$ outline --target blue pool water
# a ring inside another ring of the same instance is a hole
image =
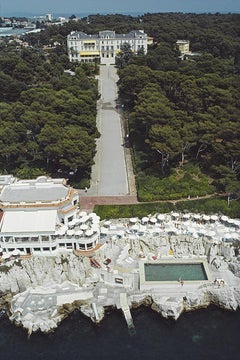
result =
[[[0,359],[23,360],[41,360],[45,359],[58,360],[100,360],[104,359],[123,360],[127,359],[136,360],[213,360],[221,360],[236,359],[239,352],[240,312],[226,312],[214,307],[182,315],[177,321],[163,319],[161,316],[147,308],[142,307],[132,311],[136,332],[135,336],[130,336],[121,312],[117,311],[109,311],[101,324],[97,326],[79,313],[74,313],[60,325],[56,332],[48,335],[38,334],[33,334],[28,341],[25,330],[17,328],[6,319],[0,320]]]
[[[144,264],[145,276],[145,281],[178,281],[180,277],[185,281],[194,281],[207,280],[207,276],[204,267],[203,263],[172,263],[171,264],[165,263],[160,263],[156,264]]]

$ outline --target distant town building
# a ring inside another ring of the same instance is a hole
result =
[[[121,50],[121,46],[126,43],[130,45],[132,51],[136,54],[141,50],[145,55],[147,52],[147,45],[153,40],[146,35],[143,30],[134,30],[126,34],[117,34],[113,31],[106,30],[104,31],[100,31],[99,34],[90,35],[80,31],[78,32],[71,32],[67,37],[67,45],[69,58],[71,62],[92,62],[98,59],[101,64],[110,65],[115,63],[115,59],[118,54]]]
[[[51,22],[53,19],[53,14],[46,14],[46,20]]]

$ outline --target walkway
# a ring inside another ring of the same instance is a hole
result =
[[[92,168],[91,186],[86,195],[99,196],[124,196],[129,194],[129,187],[128,174],[126,166],[126,159],[123,144],[123,138],[120,113],[116,107],[117,91],[117,82],[118,78],[116,68],[112,66],[100,66],[99,85],[99,90],[101,97],[98,102],[97,121],[97,125],[101,136],[97,141],[97,153],[95,157],[95,164]]]

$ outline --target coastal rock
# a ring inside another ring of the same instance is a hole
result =
[[[183,301],[182,297],[174,297],[162,296],[152,295],[152,298],[153,302],[151,306],[151,308],[155,311],[159,313],[161,313],[162,316],[166,318],[172,318],[176,320],[178,319],[182,312],[184,308],[183,305]]]
[[[67,254],[63,256],[53,257],[33,257],[27,260],[14,260],[6,261],[4,265],[0,267],[0,288],[0,292],[4,293],[9,291],[14,294],[25,291],[27,288],[41,285],[46,286],[57,283],[62,283],[65,281],[69,281],[81,285],[85,283],[86,277],[86,273],[90,279],[90,283],[92,274],[90,264],[88,258],[84,259],[76,257],[72,254]]]
[[[235,276],[240,277],[240,257],[236,258],[238,259],[232,259],[230,263],[229,264],[229,268]]]
[[[206,307],[210,305],[211,301],[209,294],[199,289],[198,291],[194,292],[188,292],[184,298],[183,297],[184,303],[184,310],[187,311],[192,311],[197,309]]]
[[[233,290],[235,289],[230,288],[226,287],[228,288],[220,289],[212,289],[209,293],[210,300],[212,304],[217,305],[217,306],[227,310],[237,310],[240,304],[237,298],[236,297],[237,293]]]
[[[64,282],[62,285],[56,284],[51,287],[49,286],[45,288],[41,286],[34,288],[30,288],[24,292],[18,294],[13,297],[11,305],[11,314],[10,319],[18,325],[20,325],[27,329],[29,334],[36,331],[49,332],[55,329],[63,319],[76,309],[81,309],[82,306],[91,309],[90,303],[92,303],[93,293],[87,289],[78,286],[69,282]],[[93,316],[92,311],[89,316]]]

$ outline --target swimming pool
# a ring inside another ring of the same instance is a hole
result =
[[[144,263],[145,277],[145,281],[177,281],[181,279],[185,281],[195,281],[206,280],[208,279],[203,263],[162,263],[154,264]]]
[[[169,284],[177,285],[180,279],[188,283],[206,283],[212,281],[212,277],[206,259],[161,259],[154,261],[147,261],[147,262],[143,260],[139,261],[139,286],[142,290],[160,286],[164,284]]]

